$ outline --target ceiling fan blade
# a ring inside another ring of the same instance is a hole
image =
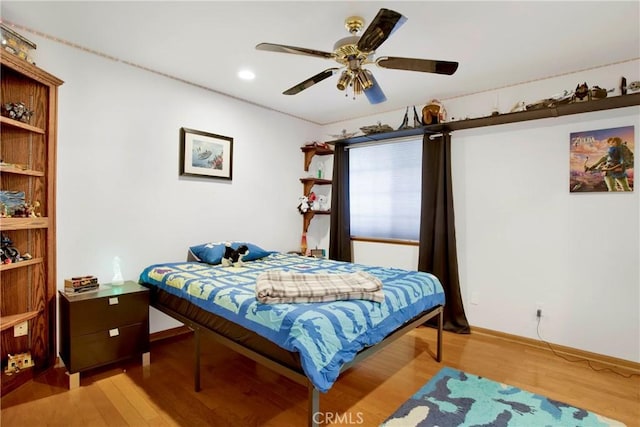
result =
[[[365,89],[364,92],[370,104],[376,104],[381,103],[386,101],[387,99],[385,95],[380,86],[375,78],[372,73],[368,72],[368,76],[374,84],[368,89]]]
[[[359,50],[365,52],[373,52],[397,29],[408,19],[399,13],[389,9],[382,8],[360,38],[357,45]]]
[[[330,68],[323,71],[304,81],[299,83],[283,92],[283,94],[288,95],[294,95],[334,75],[340,68]]]
[[[326,52],[310,49],[299,47],[291,46],[269,43],[261,43],[255,46],[257,50],[268,51],[282,53],[296,54],[333,59],[335,54]]]
[[[381,67],[385,68],[405,70],[451,75],[455,73],[458,67],[458,62],[410,58],[394,57],[381,57],[376,60],[376,64]]]

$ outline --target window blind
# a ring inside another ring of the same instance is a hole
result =
[[[419,240],[421,192],[422,152],[422,143],[421,139],[361,147],[351,146],[349,155],[350,207],[351,214],[350,223],[352,235],[362,237],[410,240]]]

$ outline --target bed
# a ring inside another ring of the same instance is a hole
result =
[[[339,374],[411,330],[433,318],[437,319],[437,339],[436,360],[440,363],[442,356],[442,318],[445,299],[441,284],[436,277],[428,273],[370,266],[276,252],[270,252],[258,259],[253,259],[238,266],[212,265],[202,261],[190,252],[187,261],[149,265],[140,275],[139,283],[151,289],[151,306],[183,323],[194,331],[195,345],[194,384],[196,391],[200,390],[200,362],[199,348],[202,331],[209,334],[228,347],[307,387],[308,391],[309,426],[317,426],[315,414],[319,412],[319,393],[328,391],[338,378]],[[258,300],[256,290],[265,276],[274,272],[315,277],[322,275],[350,276],[358,273],[372,276],[382,285],[383,301],[379,302],[369,299],[350,299],[334,301],[305,303],[264,303]]]

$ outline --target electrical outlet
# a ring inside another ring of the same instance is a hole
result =
[[[536,302],[536,319],[541,319],[543,311],[544,308],[542,303],[538,302],[537,304]]]
[[[29,322],[25,321],[21,323],[14,326],[14,337],[18,337],[27,335],[28,333],[28,323]]]

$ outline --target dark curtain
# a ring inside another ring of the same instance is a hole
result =
[[[352,260],[350,234],[350,208],[349,185],[349,151],[345,148],[344,144],[336,144],[334,151],[334,161],[332,183],[330,230],[329,259],[351,262]]]
[[[447,132],[441,137],[430,140],[429,135],[425,135],[423,140],[421,221],[418,269],[435,275],[441,282],[444,289],[446,300],[444,311],[444,330],[460,333],[469,333],[470,329],[465,314],[460,291],[458,270],[451,175],[451,138]]]

